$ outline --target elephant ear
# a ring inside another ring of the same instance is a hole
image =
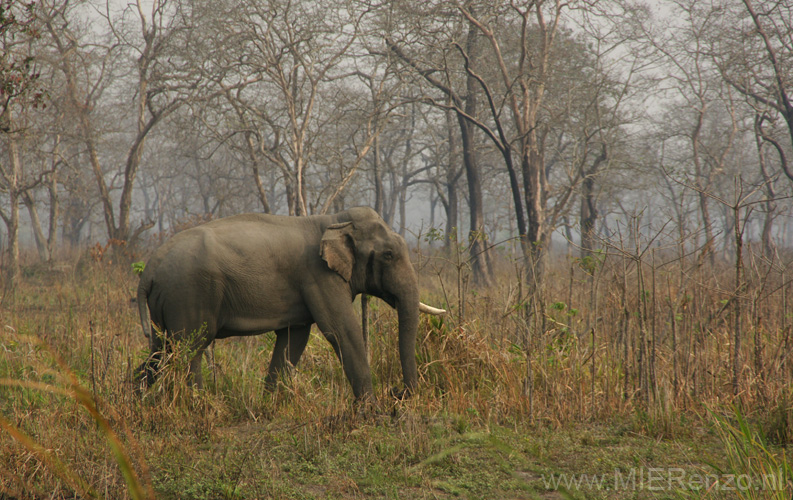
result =
[[[326,261],[329,268],[335,271],[347,281],[351,279],[354,260],[354,247],[351,234],[352,226],[352,222],[346,222],[331,225],[326,229],[321,240],[320,249],[320,256]]]

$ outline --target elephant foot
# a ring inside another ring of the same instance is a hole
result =
[[[399,388],[395,387],[390,390],[390,394],[392,398],[398,401],[404,401],[412,396],[412,390],[408,388]]]
[[[285,362],[283,366],[275,368],[270,367],[264,381],[265,389],[266,393],[271,393],[275,392],[279,385],[287,385],[291,382],[295,369],[291,363]]]
[[[266,394],[273,394],[277,392],[279,386],[287,386],[290,380],[289,378],[282,375],[280,376],[276,376],[266,375],[264,382],[264,390]]]
[[[352,414],[356,417],[360,417],[364,418],[381,413],[380,403],[372,395],[356,399],[352,408]]]
[[[157,361],[150,358],[136,368],[132,381],[134,393],[139,396],[146,390],[153,385],[157,377],[158,371],[157,366]]]
[[[277,380],[269,375],[268,374],[265,378],[264,383],[264,390],[266,394],[270,394],[274,392],[277,387]]]
[[[371,423],[380,421],[386,417],[381,406],[373,399],[363,400],[358,399],[354,402],[351,409],[338,414],[328,416],[323,418],[322,422],[327,431],[332,433],[341,431],[346,432],[353,430],[361,423]]]

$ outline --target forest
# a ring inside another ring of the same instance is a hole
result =
[[[727,477],[779,478],[778,484],[736,489],[740,498],[789,498],[793,483],[788,445],[793,441],[793,251],[793,1],[789,0],[313,0],[0,0],[0,448],[0,500],[23,498],[657,498],[735,498]],[[147,348],[131,299],[148,256],[169,236],[200,223],[246,212],[301,216],[335,213],[359,205],[369,206],[409,242],[424,301],[449,310],[443,319],[422,317],[416,354],[420,388],[413,399],[390,401],[386,390],[400,381],[395,314],[385,303],[370,302],[371,364],[380,409],[359,412],[333,350],[316,331],[293,381],[268,394],[263,384],[273,336],[219,341],[205,357],[206,391],[192,392],[185,383],[185,353],[176,349],[161,381],[142,396],[131,394],[130,381]],[[623,477],[638,470],[663,470],[663,490],[624,487]],[[547,478],[608,477],[606,486],[548,483]],[[683,485],[678,474],[718,479]]]

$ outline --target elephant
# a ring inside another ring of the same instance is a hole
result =
[[[420,312],[439,315],[446,311],[420,303],[417,274],[411,262],[407,244],[372,208],[357,207],[332,215],[291,216],[250,213],[221,218],[177,233],[156,250],[144,267],[137,291],[137,301],[143,333],[149,340],[152,355],[137,369],[136,380],[146,387],[155,381],[158,363],[173,340],[186,339],[193,354],[189,364],[189,376],[194,386],[202,387],[201,366],[203,351],[216,339],[276,332],[276,340],[265,384],[269,390],[298,363],[308,341],[312,324],[316,324],[335,352],[357,400],[374,400],[370,368],[361,326],[353,307],[354,298],[362,293],[378,297],[398,311],[398,342],[405,395],[416,389],[418,382],[415,347]],[[161,332],[152,334],[152,323]]]

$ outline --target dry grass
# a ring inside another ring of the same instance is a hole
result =
[[[322,337],[313,338],[291,383],[266,396],[264,382],[273,336],[222,340],[209,353],[205,367],[206,390],[197,394],[184,386],[186,354],[177,352],[164,377],[140,398],[132,393],[132,370],[146,357],[145,346],[131,298],[138,281],[125,258],[119,265],[89,255],[57,271],[42,267],[27,267],[23,281],[0,311],[0,415],[0,492],[10,498],[130,497],[213,498],[213,494],[185,491],[180,476],[200,485],[201,476],[190,475],[207,463],[229,463],[207,488],[217,497],[364,496],[358,489],[369,480],[378,497],[388,497],[389,472],[370,465],[363,483],[331,457],[340,437],[357,444],[340,455],[355,454],[365,464],[379,456],[400,469],[395,491],[418,493],[428,486],[452,495],[461,487],[433,477],[437,463],[450,460],[450,474],[462,449],[498,462],[517,460],[511,449],[543,447],[522,437],[549,429],[611,425],[655,439],[698,439],[710,420],[706,409],[735,405],[774,443],[789,443],[793,414],[790,295],[788,267],[748,260],[743,287],[734,289],[731,264],[710,266],[660,253],[609,255],[585,261],[560,257],[549,265],[544,285],[532,296],[521,279],[522,272],[505,256],[499,262],[497,285],[484,291],[471,288],[467,269],[441,254],[418,256],[425,302],[451,309],[444,319],[422,318],[417,349],[421,390],[408,402],[390,402],[387,390],[402,383],[395,335],[397,315],[381,302],[371,302],[371,359],[380,408],[357,409],[338,362]],[[329,485],[326,479],[292,492],[277,480],[313,474],[308,465],[342,470]],[[742,338],[737,392],[733,384],[733,329],[740,327]],[[477,433],[512,428],[516,434],[496,442]],[[246,473],[255,469],[275,483],[256,483]],[[468,491],[500,491],[473,482]],[[515,491],[536,491],[516,479]],[[180,463],[192,455],[196,463]]]
[[[653,422],[655,433],[675,432],[671,419],[680,412],[697,414],[714,405],[733,404],[768,423],[768,431],[779,443],[790,440],[793,349],[789,265],[771,264],[750,254],[740,289],[734,286],[734,264],[724,261],[708,267],[698,261],[659,251],[639,255],[606,253],[585,259],[557,257],[548,268],[545,281],[537,292],[529,296],[515,265],[502,258],[498,284],[489,290],[464,290],[465,316],[459,319],[454,264],[434,257],[422,265],[435,298],[446,295],[452,311],[446,320],[438,347],[442,351],[452,350],[449,360],[466,360],[466,367],[484,376],[472,379],[463,372],[449,373],[446,379],[459,397],[469,393],[481,394],[483,385],[488,387],[485,398],[496,415],[559,424],[572,421],[589,421],[641,413]],[[735,352],[733,339],[737,328],[742,341],[738,353],[738,384],[733,386]],[[431,324],[429,341],[439,332]],[[454,369],[454,364],[444,364],[438,369]]]

